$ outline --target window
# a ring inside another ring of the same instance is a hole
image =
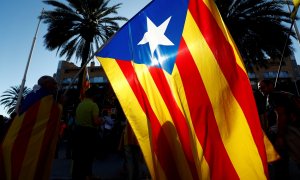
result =
[[[90,78],[90,82],[93,83],[103,83],[107,82],[107,79],[106,78],[101,76],[96,76],[98,77],[94,77]]]
[[[74,78],[64,78],[62,82],[63,83],[71,83],[73,79]],[[77,79],[76,77],[75,82],[72,83],[77,83],[78,81],[78,77]]]
[[[249,78],[256,78],[256,74],[253,72],[249,72],[248,75]]]
[[[286,71],[281,71],[279,77],[286,78],[290,77],[289,76],[288,72]]]
[[[263,76],[265,77],[263,78],[276,78],[277,76],[277,72],[264,72]],[[289,76],[288,72],[286,71],[281,71],[279,77],[284,78],[288,78]]]

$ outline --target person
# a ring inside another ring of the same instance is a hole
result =
[[[83,180],[92,176],[92,167],[95,154],[97,139],[97,134],[98,130],[96,129],[103,123],[99,116],[99,110],[98,105],[94,101],[95,96],[96,98],[97,89],[91,86],[85,93],[85,97],[82,102],[78,105],[76,109],[75,124],[76,124],[74,134],[73,164],[72,175],[73,180]]]
[[[102,149],[103,155],[106,155],[113,150],[113,145],[114,127],[115,119],[113,114],[109,114],[108,109],[104,109],[102,112],[103,125],[102,126],[103,135],[102,142],[103,140],[103,145]]]
[[[105,110],[107,109],[103,110],[102,114],[104,123],[104,136],[106,136],[110,135],[111,132],[114,126],[114,121],[115,119],[109,115],[107,110]]]
[[[140,175],[140,168],[141,154],[139,145],[137,140],[129,123],[126,120],[126,124],[124,129],[123,140],[124,158],[125,156],[124,166],[126,170],[127,174],[127,178],[125,179],[131,180],[135,180],[139,179]]]
[[[0,143],[2,143],[2,139],[4,138],[6,132],[5,128],[6,130],[5,126],[6,127],[5,125],[6,123],[3,115],[0,115]]]
[[[56,100],[57,84],[54,78],[50,76],[43,76],[38,79],[38,84],[25,98],[21,103],[19,111],[12,115],[15,120],[11,120],[11,124],[0,147],[0,179],[49,179],[52,162],[54,157],[55,149],[59,133],[59,124],[61,116],[62,107]],[[18,167],[23,167],[21,172]],[[11,158],[1,158],[9,156]],[[14,163],[14,167],[10,165]]]
[[[288,92],[280,91],[275,90],[273,82],[265,79],[258,82],[258,89],[266,99],[266,110],[265,119],[267,120],[266,125],[265,133],[270,140],[276,150],[279,154],[281,158],[280,160],[271,165],[270,169],[271,173],[270,178],[279,179],[286,179],[291,178],[296,175],[290,173],[291,168],[295,169],[299,176],[300,159],[299,157],[300,149],[299,140],[300,136],[293,130],[290,129],[299,129],[300,116],[298,114],[300,109],[297,109],[297,106],[293,102],[292,98],[296,98],[296,96]],[[299,164],[289,168],[290,164]],[[298,135],[298,139],[294,137]]]
[[[48,95],[53,95],[54,100],[56,97],[58,87],[57,84],[56,80],[52,77],[47,75],[44,75],[38,79],[38,84],[33,87],[33,91],[29,93],[21,103],[19,112],[16,113],[21,114],[24,112],[33,104],[39,100],[40,100],[40,98],[45,96]]]
[[[256,89],[253,89],[253,93],[255,100],[257,109],[259,116],[260,121],[262,129],[265,131],[267,127],[265,126],[267,126],[266,121],[264,116],[266,109],[266,97],[264,97],[260,91]]]
[[[73,133],[75,126],[75,121],[74,117],[73,112],[67,112],[67,117],[66,117],[67,119],[66,120],[67,126],[65,130],[66,146],[66,158],[69,159],[72,157],[72,147],[73,141],[72,139]]]

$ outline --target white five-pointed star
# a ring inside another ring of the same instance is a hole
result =
[[[154,53],[154,52],[158,46],[158,45],[162,45],[169,46],[174,45],[164,34],[170,21],[171,17],[170,17],[166,20],[159,26],[157,27],[147,16],[147,29],[149,29],[145,33],[142,39],[138,44],[138,45],[142,45],[148,43],[149,43],[151,54],[152,58]]]

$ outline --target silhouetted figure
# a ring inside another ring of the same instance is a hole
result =
[[[294,177],[295,175],[291,173],[291,168],[294,169],[296,174],[300,175],[300,118],[299,113],[300,109],[298,109],[293,99],[298,97],[288,92],[280,91],[275,91],[273,82],[269,80],[261,80],[258,84],[258,88],[261,93],[266,97],[266,113],[267,125],[265,130],[266,134],[270,140],[281,157],[281,159],[273,164],[272,163],[270,168],[271,174],[271,179],[288,179]],[[294,166],[288,167],[292,164],[298,164],[298,166]]]
[[[76,115],[75,119],[76,125],[74,133],[74,141],[73,158],[74,162],[73,166],[72,175],[73,180],[84,180],[92,176],[92,169],[93,161],[95,157],[95,153],[96,148],[98,127],[101,125],[102,121],[99,117],[99,109],[97,104],[93,100],[96,95],[97,91],[93,88],[89,88],[85,93],[85,97],[81,103],[80,102],[76,110]]]

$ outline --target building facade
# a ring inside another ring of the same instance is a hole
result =
[[[290,56],[283,59],[283,61],[278,80],[278,84],[277,85],[280,89],[293,92],[293,93],[298,94],[298,88],[300,84],[300,74],[299,67],[294,56]],[[279,61],[277,58],[277,61],[271,60],[269,62],[266,67],[253,68],[253,72],[248,72],[248,76],[252,85],[253,89],[257,89],[257,82],[260,80],[265,79],[269,79],[274,81],[275,82],[278,72],[279,66]]]
[[[74,111],[80,101],[79,96],[80,91],[77,87],[78,81],[78,73],[81,67],[76,66],[74,63],[66,61],[60,61],[58,65],[57,71],[55,75],[55,78],[57,81],[60,94],[64,94],[64,101],[63,105],[64,109],[64,112],[70,112]],[[95,66],[95,62],[91,62],[89,67],[87,65],[87,74],[89,83],[91,87],[94,86],[98,88],[99,92],[97,98],[97,104],[101,107],[105,105],[104,99],[107,99],[109,93],[112,94],[112,89],[111,89],[104,71],[101,66]]]
[[[60,61],[58,65],[58,66],[55,78],[56,78],[60,90],[73,89],[77,89],[78,77],[79,76],[75,77],[78,73],[80,69],[81,68],[77,66],[73,63],[66,61]],[[91,85],[96,85],[100,87],[103,86],[107,85],[108,81],[103,69],[101,66],[95,66],[95,62],[91,62],[91,65],[87,67],[87,73],[89,77],[89,81]]]

